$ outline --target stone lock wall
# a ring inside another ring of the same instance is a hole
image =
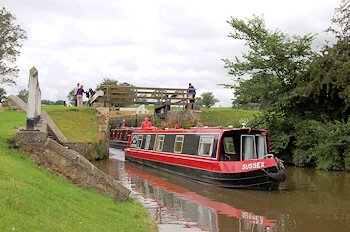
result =
[[[112,197],[121,202],[126,200],[130,194],[130,190],[125,187],[108,175],[98,169],[88,160],[77,152],[67,148],[52,139],[48,138],[44,145],[32,143],[33,144],[24,144],[18,149],[24,152],[30,157],[39,165],[46,168],[51,172],[64,178],[82,187],[94,189],[103,194]]]

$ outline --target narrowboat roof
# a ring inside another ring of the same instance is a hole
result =
[[[235,128],[227,127],[223,128],[219,127],[193,127],[189,129],[185,129],[181,128],[180,129],[170,128],[163,128],[151,127],[153,128],[142,129],[140,128],[136,129],[136,128],[132,131],[135,133],[190,133],[219,133],[223,133],[227,131],[237,131],[248,130],[246,131],[252,130],[256,131],[267,132],[267,130],[266,129],[252,128],[247,128],[249,127],[243,128]]]

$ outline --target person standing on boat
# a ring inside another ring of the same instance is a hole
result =
[[[196,90],[192,84],[190,82],[189,85],[187,92],[188,90],[188,94],[193,98],[190,100],[190,103],[194,103],[195,100]]]
[[[152,128],[152,123],[150,122],[148,117],[145,117],[144,121],[142,122],[141,127],[143,129]]]
[[[127,124],[124,118],[118,125],[118,128],[123,128],[127,127]]]

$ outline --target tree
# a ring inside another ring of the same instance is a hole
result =
[[[122,93],[116,92],[118,93],[113,93],[114,97],[118,95],[123,95],[119,100],[118,98],[118,103],[115,103],[114,105],[119,107],[123,107],[129,105],[133,103],[136,95],[135,94],[134,90],[133,90],[129,88],[121,88],[118,90]],[[132,87],[134,86],[126,82],[120,83],[116,80],[109,78],[105,78],[97,85],[96,90],[101,90],[103,85],[110,85],[126,87]]]
[[[21,48],[23,40],[27,38],[24,30],[20,28],[20,26],[15,24],[14,22],[16,19],[14,15],[13,15],[4,8],[0,9],[0,83],[15,84],[14,77],[17,77],[19,69],[15,65],[16,59],[20,54],[19,48]]]
[[[23,100],[25,102],[27,102],[28,98],[28,93],[29,93],[27,89],[23,89],[21,90],[20,90],[18,95],[17,96]]]
[[[102,78],[104,79],[96,86],[96,90],[100,90],[103,88],[100,86],[105,85],[118,85],[118,81],[107,77],[106,78]]]
[[[75,100],[75,91],[76,91],[74,87],[68,94],[67,97],[70,102],[74,102]]]
[[[314,166],[321,169],[340,170],[350,170],[350,153],[349,128],[350,124],[349,120],[350,110],[350,50],[350,0],[343,0],[338,8],[336,8],[335,14],[332,20],[332,26],[326,30],[332,32],[337,40],[334,45],[326,45],[318,56],[313,59],[309,69],[299,82],[304,84],[298,86],[297,92],[302,93],[295,101],[295,108],[309,108],[306,112],[298,114],[304,116],[305,120],[298,128],[295,141],[296,145],[293,157],[294,163],[300,166]]]
[[[219,100],[215,98],[215,97],[212,92],[205,92],[201,94],[201,96],[196,98],[196,104],[199,105],[207,107],[205,108],[209,108],[214,105],[215,105],[215,103],[219,102]]]
[[[349,64],[350,56],[349,31],[350,19],[349,0],[343,0],[331,22],[338,27],[327,30],[334,33],[337,41],[334,45],[326,45],[319,54],[311,50],[311,44],[314,36],[289,36],[278,31],[271,31],[266,29],[262,19],[256,17],[246,23],[241,20],[233,19],[229,22],[234,28],[234,33],[230,34],[232,38],[244,40],[251,50],[244,54],[242,59],[236,58],[234,62],[225,59],[225,66],[230,69],[229,73],[239,77],[244,76],[234,85],[226,85],[234,89],[236,96],[235,102],[242,103],[254,101],[260,104],[262,111],[261,117],[254,121],[252,126],[261,126],[269,128],[271,132],[271,151],[299,166],[310,166],[322,169],[339,170],[350,170],[350,143],[347,132],[350,124],[348,120],[350,113],[350,68]]]
[[[6,92],[4,88],[0,88],[0,103],[2,103],[6,98]]]
[[[231,38],[244,41],[249,50],[245,53],[243,53],[241,58],[236,56],[234,62],[224,58],[225,68],[228,68],[230,74],[236,77],[237,82],[231,85],[225,86],[234,90],[234,105],[238,105],[250,103],[258,103],[259,107],[262,111],[262,116],[255,121],[256,126],[261,126],[269,128],[275,137],[271,137],[271,140],[275,139],[271,150],[281,154],[286,153],[290,159],[289,146],[292,140],[289,134],[290,130],[293,130],[293,125],[294,120],[285,120],[286,113],[296,109],[292,107],[296,97],[294,91],[300,78],[308,69],[312,59],[315,55],[311,48],[311,44],[314,38],[312,35],[298,36],[290,36],[278,30],[273,31],[266,28],[265,23],[262,17],[254,16],[246,21],[234,18],[227,22],[233,27],[233,32],[229,34]]]
[[[312,57],[316,54],[311,50],[311,44],[313,40],[313,36],[309,35],[301,36],[289,36],[277,30],[273,31],[269,30],[265,27],[265,23],[262,17],[253,16],[253,19],[245,21],[234,18],[227,22],[233,27],[233,32],[228,36],[237,40],[243,40],[249,49],[247,53],[243,53],[242,58],[235,57],[233,62],[227,59],[222,59],[225,63],[225,68],[229,68],[229,74],[237,78],[237,85],[225,85],[234,89],[235,99],[235,104],[254,103],[259,103],[261,108],[268,111],[283,111],[286,104],[293,100],[289,93],[296,85],[295,80],[303,71],[307,70]]]
[[[325,31],[333,33],[339,40],[341,40],[345,38],[349,38],[350,34],[350,1],[348,0],[342,0],[339,7],[335,9],[335,13],[331,21],[332,25]]]

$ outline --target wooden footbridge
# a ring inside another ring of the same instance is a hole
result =
[[[122,106],[128,105],[139,104],[166,105],[180,105],[185,106],[193,99],[191,95],[188,95],[187,89],[173,88],[156,88],[140,87],[136,87],[108,85],[101,86],[104,93],[103,100],[107,104],[113,106]]]

